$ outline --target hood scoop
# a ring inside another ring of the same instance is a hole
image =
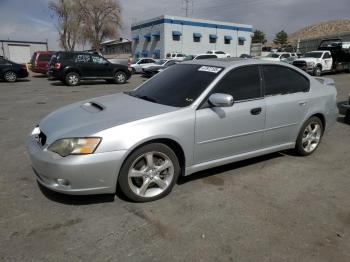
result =
[[[81,104],[81,108],[82,108],[87,111],[91,113],[98,113],[106,109],[105,108],[103,105],[102,105],[96,102],[92,101],[91,102],[87,102],[82,105]]]

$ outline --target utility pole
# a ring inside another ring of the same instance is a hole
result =
[[[193,0],[182,0],[182,5],[183,5],[182,9],[186,11],[185,12],[186,17],[190,16],[189,15],[189,14],[193,14]]]

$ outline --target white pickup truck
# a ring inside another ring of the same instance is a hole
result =
[[[298,67],[304,70],[313,75],[317,76],[321,76],[323,73],[328,72],[332,70],[333,60],[332,56],[330,51],[323,51],[319,50],[321,51],[314,51],[305,53],[305,54],[302,58],[296,59],[293,63],[293,65]]]

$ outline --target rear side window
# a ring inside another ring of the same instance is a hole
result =
[[[80,63],[87,63],[91,61],[90,59],[90,55],[88,54],[78,54],[76,57],[75,62]]]
[[[258,66],[244,66],[246,67],[241,67],[233,70],[227,73],[214,89],[212,93],[221,93],[228,94],[232,95],[235,101],[239,101],[259,98],[262,97],[259,68]]]
[[[61,52],[63,53],[58,53],[57,58],[57,60],[70,60],[74,59],[74,53],[69,53]]]
[[[263,72],[265,84],[265,95],[267,96],[283,94],[288,94],[300,92],[308,92],[310,87],[309,81],[306,77],[292,69],[283,66],[269,65],[263,65]]]
[[[46,62],[50,61],[52,55],[48,54],[39,54],[38,61],[46,61]]]

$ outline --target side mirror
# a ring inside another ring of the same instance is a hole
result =
[[[210,95],[209,99],[209,103],[215,107],[230,107],[234,104],[234,100],[232,96],[228,94],[217,93],[213,93],[215,94]]]

